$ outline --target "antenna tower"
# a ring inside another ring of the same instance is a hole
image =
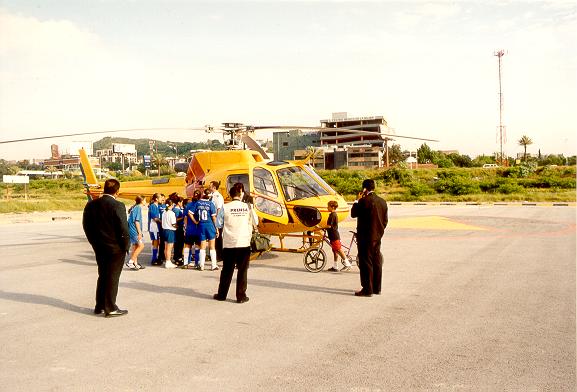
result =
[[[503,124],[503,104],[502,81],[502,72],[501,70],[502,58],[505,54],[505,50],[500,50],[495,52],[494,51],[494,56],[498,57],[498,68],[499,90],[499,117],[498,138],[500,146],[500,154],[497,161],[502,166],[508,165],[508,160],[504,157],[503,144],[506,143],[506,128]]]

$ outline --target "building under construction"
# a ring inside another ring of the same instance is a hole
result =
[[[322,152],[316,155],[310,163],[317,169],[337,169],[346,167],[353,169],[371,169],[383,167],[383,146],[385,141],[380,134],[387,125],[386,120],[381,116],[348,118],[346,112],[334,113],[331,120],[321,120],[321,130],[305,132],[298,130],[293,130],[286,132],[274,132],[273,137],[273,147],[276,160],[304,159],[309,153],[309,147],[320,148]],[[347,130],[367,132],[361,135]],[[340,131],[333,128],[345,129],[348,131]],[[376,135],[368,134],[370,132]]]

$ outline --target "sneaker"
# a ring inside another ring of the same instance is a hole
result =
[[[176,268],[176,265],[171,262],[172,261],[167,260],[166,262],[165,260],[165,265],[163,266],[167,269],[171,269]]]
[[[337,268],[333,267],[330,268],[326,271],[333,272],[339,272],[339,270]]]
[[[135,264],[136,269],[141,270],[139,269],[144,269],[147,268],[143,265],[139,264]]]
[[[204,271],[204,265],[199,265],[199,268],[198,268],[200,271]]]
[[[211,271],[214,271],[219,270],[218,264],[217,266],[215,266],[211,267]]]
[[[132,270],[138,270],[138,269],[134,263],[133,264],[132,260],[129,260],[129,261],[125,263],[126,267],[127,267]]]
[[[340,271],[342,272],[346,272],[351,270],[351,266],[347,266],[343,267]]]

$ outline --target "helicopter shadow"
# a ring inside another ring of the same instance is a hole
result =
[[[93,312],[93,308],[87,308],[78,306],[67,302],[60,299],[38,294],[22,293],[11,292],[0,290],[0,299],[16,302],[34,304],[49,306],[85,315]]]
[[[127,282],[120,282],[119,286],[132,289],[152,292],[156,294],[161,293],[174,294],[189,297],[193,297],[202,299],[213,300],[212,295],[200,292],[190,288],[181,287],[161,286],[143,282],[131,281]]]
[[[87,252],[82,254],[78,255],[78,258],[88,260],[86,261],[79,260],[73,259],[59,259],[60,262],[64,263],[77,265],[94,267],[97,265],[93,254]]]
[[[252,279],[248,278],[248,285],[254,285],[264,287],[301,291],[306,291],[310,292],[331,294],[338,295],[349,296],[354,292],[351,290],[345,289],[329,288],[331,287],[314,286],[292,283],[285,282],[264,280],[258,279]]]
[[[308,285],[285,282],[250,278],[250,275],[248,278],[248,286],[254,285],[256,286],[299,291],[306,291],[310,292],[332,294],[337,295],[350,296],[353,292],[353,290],[347,289],[342,289],[319,286],[312,286]],[[218,281],[220,277],[216,276],[209,277]],[[236,277],[234,277],[231,284],[232,285],[236,284]]]

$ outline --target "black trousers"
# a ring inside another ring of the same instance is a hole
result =
[[[98,275],[96,291],[96,304],[95,309],[99,310],[103,309],[107,314],[117,309],[116,300],[120,275],[122,271],[126,254],[125,252],[116,252],[98,251],[96,253],[96,259],[98,267]]]
[[[183,258],[184,236],[184,232],[182,227],[178,227],[175,232],[175,237],[173,259],[174,261],[178,261]]]
[[[217,257],[217,261],[222,261],[223,259],[222,252],[223,254],[223,245],[222,232],[222,228],[220,228],[219,231],[219,235],[215,240],[215,248]]]
[[[165,260],[165,248],[164,231],[160,226],[159,229],[159,245],[158,258],[158,262],[166,261]]]
[[[221,271],[220,280],[218,291],[218,297],[225,299],[227,296],[234,272],[235,266],[237,267],[236,297],[238,301],[246,297],[247,283],[247,271],[249,267],[250,252],[250,247],[244,247],[240,248],[223,248],[223,267]]]
[[[381,240],[375,241],[363,242],[359,241],[357,246],[358,250],[360,277],[362,291],[369,294],[380,293],[381,289],[382,273],[382,255],[380,251],[381,245]]]

